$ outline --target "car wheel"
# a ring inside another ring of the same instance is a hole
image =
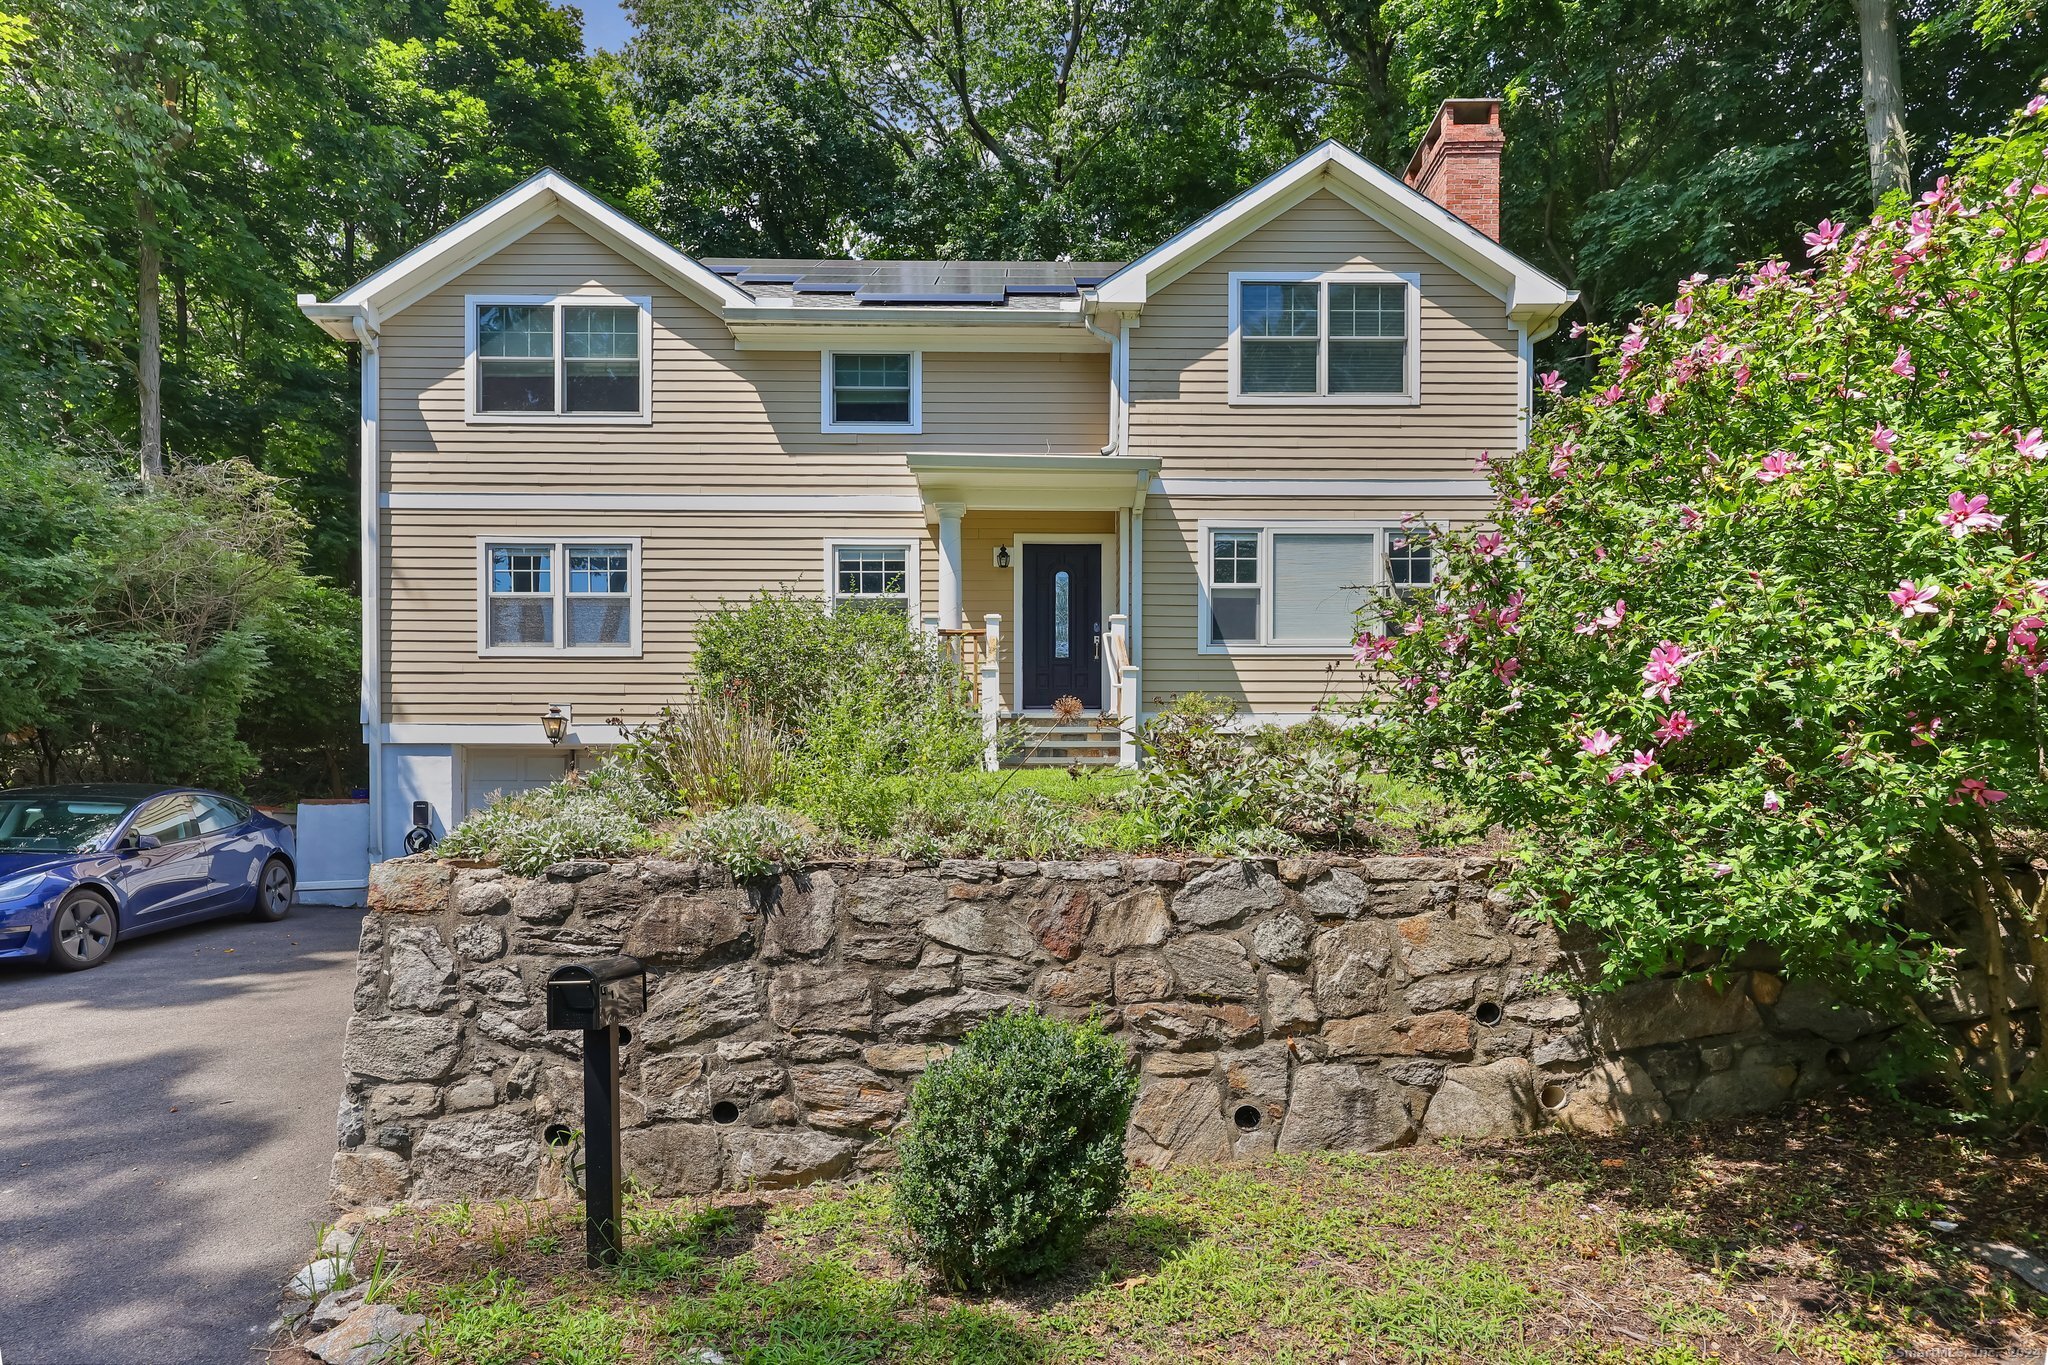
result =
[[[78,891],[59,906],[53,926],[49,961],[57,969],[73,971],[90,968],[106,960],[113,950],[118,933],[115,909],[106,898],[93,891]]]
[[[258,878],[256,900],[251,913],[254,918],[265,921],[277,921],[286,917],[292,906],[296,880],[289,865],[282,857],[273,857],[264,866]]]

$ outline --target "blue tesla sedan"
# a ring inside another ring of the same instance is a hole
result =
[[[0,961],[30,959],[68,970],[86,969],[105,961],[119,941],[194,920],[238,912],[263,920],[281,920],[291,909],[295,883],[295,847],[292,829],[233,798],[192,788],[108,784],[0,790]]]

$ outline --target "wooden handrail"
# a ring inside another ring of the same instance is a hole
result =
[[[986,630],[975,628],[943,628],[937,631],[942,648],[960,670],[969,701],[978,706],[980,699],[980,675],[982,663],[987,654]]]

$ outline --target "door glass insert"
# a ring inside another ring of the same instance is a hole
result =
[[[1054,657],[1061,660],[1071,656],[1070,640],[1070,574],[1063,570],[1056,573],[1054,581]]]

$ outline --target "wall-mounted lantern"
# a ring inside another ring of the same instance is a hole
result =
[[[998,546],[994,553],[994,564],[997,569],[1008,569],[1011,565],[1011,555],[1008,546]]]
[[[570,708],[557,704],[550,704],[542,715],[541,722],[543,732],[548,741],[552,745],[561,743],[567,733],[571,718]]]

